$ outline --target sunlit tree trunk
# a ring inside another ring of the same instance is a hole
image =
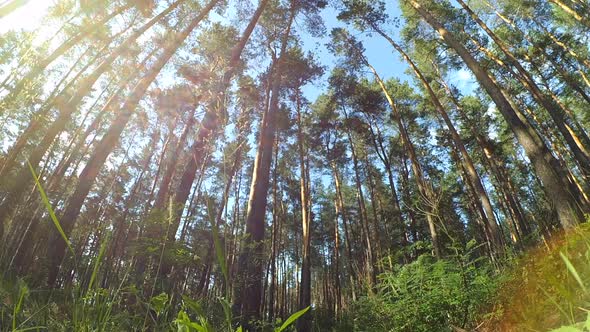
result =
[[[517,78],[541,106],[545,108],[553,120],[562,136],[571,150],[580,167],[580,169],[586,177],[590,177],[590,155],[588,151],[588,147],[584,146],[584,142],[576,139],[575,133],[572,132],[567,123],[569,116],[563,106],[559,101],[552,100],[543,93],[535,81],[524,67],[520,63],[504,43],[471,9],[463,0],[457,0],[459,3],[490,37],[505,55],[511,65],[515,67],[518,72]],[[569,119],[569,121],[576,121],[573,119]],[[580,134],[584,134],[583,130]]]
[[[285,54],[295,15],[295,8],[291,7],[287,27],[281,37],[280,57],[274,57],[271,66],[271,96],[261,122],[257,153],[255,158],[246,218],[246,237],[242,246],[238,262],[238,277],[234,291],[234,312],[238,314],[247,330],[256,330],[250,323],[260,319],[260,311],[262,296],[262,290],[263,244],[265,229],[265,217],[267,202],[267,193],[269,185],[271,160],[276,129],[276,117],[279,110],[279,101],[282,77],[282,58]]]
[[[577,205],[573,196],[561,179],[562,169],[558,166],[557,162],[534,129],[530,127],[518,112],[514,110],[497,85],[461,43],[453,35],[416,1],[410,0],[408,1],[424,19],[440,34],[443,39],[463,60],[473,73],[482,86],[488,93],[525,150],[543,184],[548,198],[553,202],[562,226],[567,228],[572,227],[582,221],[582,214]]]
[[[70,233],[79,214],[84,201],[105,161],[116,145],[122,133],[147,89],[156,78],[168,61],[188,36],[207,15],[216,4],[218,0],[213,0],[191,21],[189,25],[173,38],[165,48],[160,56],[148,71],[136,85],[122,106],[107,132],[97,146],[93,154],[80,175],[78,184],[61,218],[62,226],[66,234]],[[61,260],[65,252],[65,242],[55,233],[49,245],[52,250],[50,268],[48,279],[48,285],[54,285]]]
[[[309,188],[310,185],[307,180],[307,170],[305,157],[306,153],[306,144],[303,131],[302,116],[300,97],[300,91],[295,91],[296,107],[297,139],[300,174],[300,179],[299,183],[301,206],[302,242],[302,256],[301,279],[301,284],[299,296],[299,308],[302,309],[311,305],[311,237],[311,222],[309,212],[310,205]],[[307,317],[302,317],[298,324],[298,330],[303,331],[311,331],[311,321]]]

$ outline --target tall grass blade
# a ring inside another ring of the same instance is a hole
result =
[[[564,252],[560,252],[560,255],[562,259],[565,263],[567,268],[584,291],[585,292],[586,292],[586,288],[582,280],[577,271],[569,259],[562,253]]]
[[[24,298],[28,293],[28,289],[24,283],[19,285],[19,298],[17,303],[13,310],[12,329],[16,330],[17,325],[16,324],[17,316],[21,309]]]
[[[44,326],[33,326],[35,327],[30,327],[22,329],[17,329],[12,332],[21,332],[37,330],[36,331],[44,330],[47,328]]]
[[[293,314],[286,320],[285,321],[280,328],[276,329],[275,328],[275,332],[281,332],[291,325],[294,322],[303,315],[311,308],[309,306]]]
[[[90,281],[88,286],[87,291],[90,291],[96,278],[98,271],[99,266],[105,251],[108,243],[109,243],[109,239],[107,238],[103,243],[95,260],[93,270]]]
[[[67,245],[68,248],[74,257],[75,255],[73,248],[62,227],[51,205],[43,188],[35,171],[29,161],[26,161],[32,174],[37,187],[42,199],[43,203],[48,211],[53,222],[56,228]]]

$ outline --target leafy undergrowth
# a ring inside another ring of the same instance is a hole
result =
[[[201,303],[185,296],[174,298],[165,293],[147,296],[132,283],[127,281],[129,273],[119,286],[107,288],[99,287],[97,280],[101,264],[108,241],[105,240],[92,264],[92,273],[87,286],[76,283],[66,289],[37,290],[31,291],[23,280],[11,281],[0,277],[0,331],[123,331],[167,331],[190,332],[240,332],[244,329],[236,323],[240,318],[232,316],[229,287],[225,287],[226,293],[216,301],[213,305],[206,300]],[[216,258],[222,272],[225,284],[229,284],[229,277],[224,249],[219,240],[218,230],[212,206],[208,205]],[[294,322],[309,311],[310,306],[293,314],[284,321],[267,322],[263,324],[255,322],[247,322],[258,326],[257,330],[281,332],[291,328]],[[54,225],[73,254],[75,254],[48,200],[44,190],[35,171],[29,163],[29,167],[44,204],[50,215]]]
[[[0,331],[120,331],[156,331],[201,332],[240,332],[243,328],[235,326],[229,308],[229,303],[222,299],[214,304],[196,301],[184,296],[178,306],[165,292],[144,301],[133,287],[120,290],[111,290],[100,288],[82,292],[78,289],[55,291],[48,297],[49,293],[39,290],[32,291],[21,281],[14,283],[3,281],[0,284]],[[293,328],[294,321],[309,311],[309,307],[292,315],[284,321],[278,321],[271,325],[264,326],[264,331],[282,332]]]
[[[343,326],[338,330],[371,331],[406,331],[411,332],[450,331],[454,329],[474,329],[476,322],[487,316],[478,309],[491,304],[491,300],[498,287],[498,279],[489,262],[481,259],[472,259],[476,243],[470,242],[464,250],[458,251],[456,255],[438,261],[429,255],[422,255],[414,262],[381,274],[377,294],[364,297],[349,309]]]
[[[538,331],[581,332],[590,331],[590,224],[586,223],[573,230],[554,236],[548,244],[531,249],[520,257],[509,257],[502,264],[503,268],[497,269],[486,259],[471,260],[474,243],[469,243],[464,250],[456,250],[457,254],[438,261],[429,255],[423,255],[411,264],[400,266],[382,274],[376,294],[363,297],[349,308],[341,325],[339,331],[493,331]]]

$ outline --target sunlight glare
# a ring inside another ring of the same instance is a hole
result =
[[[39,27],[42,21],[43,16],[45,15],[48,9],[56,1],[48,0],[29,0],[29,2],[24,5],[0,20],[0,35],[10,30],[24,30],[31,31]]]

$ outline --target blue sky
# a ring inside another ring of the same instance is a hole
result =
[[[403,61],[398,53],[391,47],[387,41],[377,34],[368,35],[357,31],[343,22],[337,20],[338,11],[330,7],[323,10],[322,14],[328,35],[333,28],[340,27],[344,27],[351,31],[357,39],[363,42],[365,49],[365,54],[372,66],[374,66],[381,77],[385,79],[395,77],[403,81],[414,81],[413,75],[407,73],[408,65]],[[328,70],[319,84],[309,85],[304,88],[304,93],[307,98],[312,101],[326,89],[325,81],[329,73],[329,69],[333,67],[336,60],[333,55],[329,52],[326,46],[330,41],[328,36],[321,38],[314,38],[304,33],[301,33],[301,38],[306,50],[314,53],[321,63],[327,66]],[[463,69],[449,74],[450,81],[464,93],[467,94],[472,93],[476,87],[475,79],[469,71]],[[390,18],[401,17],[401,12],[398,6],[397,1],[387,1],[386,11]],[[394,39],[399,40],[399,30],[390,25],[389,29],[385,29]],[[372,75],[367,74],[370,79]]]
[[[408,80],[409,76],[404,72],[407,68],[406,64],[402,62],[398,55],[394,53],[392,49],[387,42],[377,35],[368,36],[353,29],[337,19],[338,12],[335,8],[328,7],[321,12],[326,26],[327,36],[320,38],[314,38],[304,33],[300,34],[305,49],[314,53],[320,62],[327,67],[327,71],[323,78],[325,83],[325,80],[329,74],[329,70],[334,66],[336,60],[326,47],[330,43],[329,33],[333,28],[342,27],[349,29],[358,39],[362,41],[366,50],[365,54],[370,62],[377,70],[383,78],[397,77],[403,80]],[[309,86],[305,87],[304,92],[308,99],[313,100],[327,87],[323,83],[322,86]],[[396,0],[395,3],[389,3],[387,9],[390,17],[395,17],[400,15]]]

